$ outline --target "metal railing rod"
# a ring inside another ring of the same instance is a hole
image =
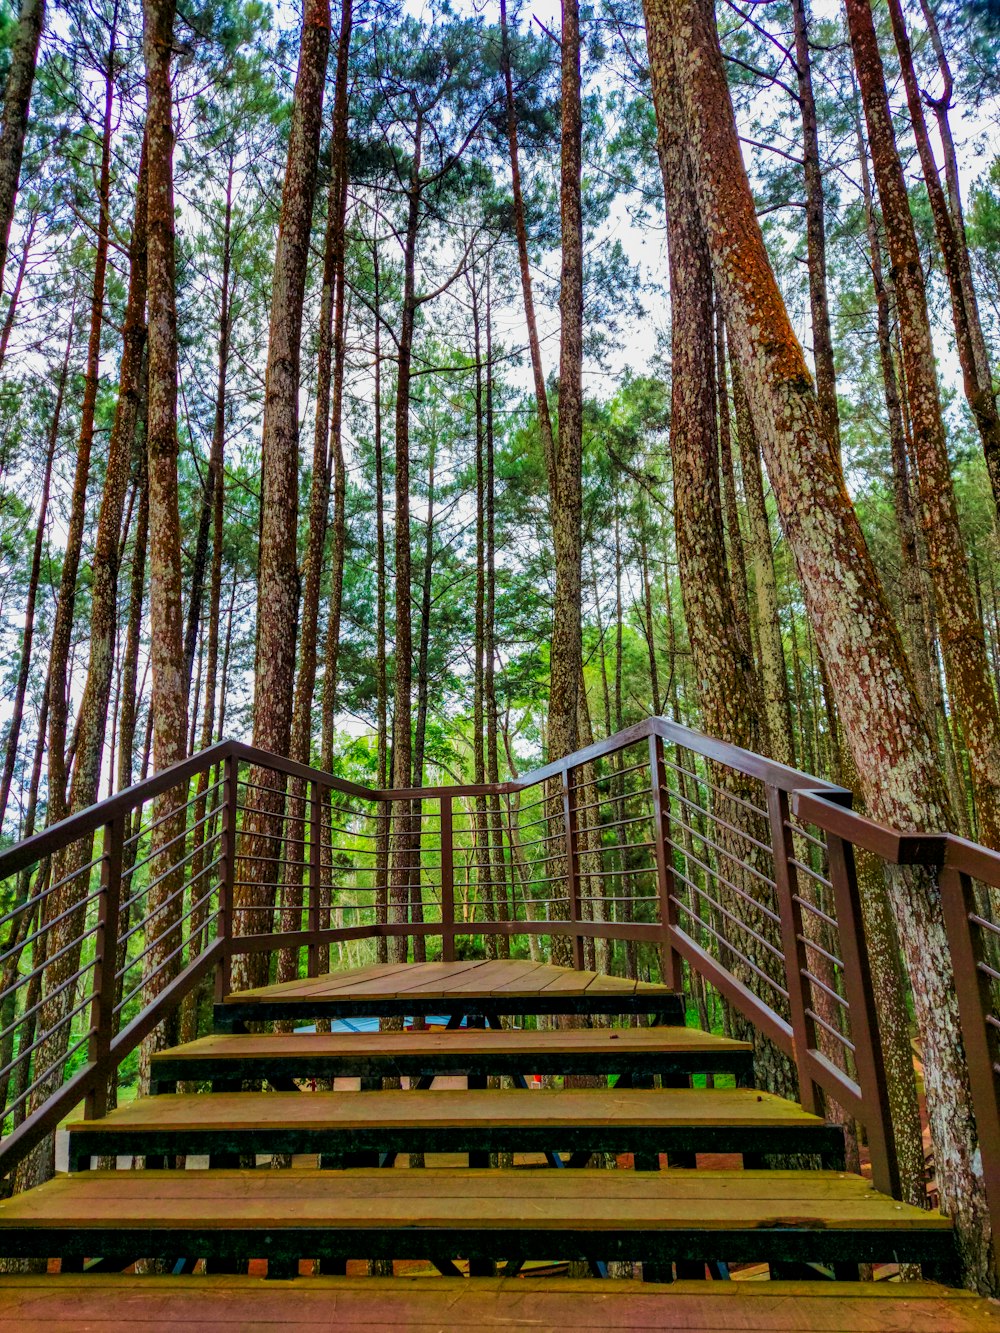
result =
[[[854,1054],[856,1051],[856,1045],[848,1039],[828,1022],[810,1008],[806,1008],[806,1012],[810,1019],[826,1031],[826,1032]]]
[[[793,894],[793,901],[806,910],[832,927],[839,930],[839,924],[835,918],[816,906],[807,899],[798,894]]]
[[[723,947],[786,1000],[788,999],[788,992],[727,938],[702,919],[692,908],[674,895],[670,899],[686,914],[690,921],[703,929]]]
[[[835,990],[808,969],[802,969],[802,975],[839,1004],[845,1011],[849,1011],[849,1002]]]
[[[690,809],[702,814],[714,825],[720,825],[769,855],[773,855],[773,850],[770,844],[762,841],[714,812],[691,801],[679,793],[666,787],[662,788],[663,795],[680,802]],[[679,816],[671,812],[671,819],[679,824],[701,840],[708,842],[706,835],[694,829],[683,821]]]
[[[817,942],[811,939],[803,933],[798,933],[797,938],[807,949],[819,954],[840,970],[844,969],[844,962],[826,949]]]

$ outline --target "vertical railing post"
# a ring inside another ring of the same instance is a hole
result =
[[[453,799],[451,795],[442,795],[440,799],[440,847],[442,955],[442,961],[451,962],[455,960],[455,921],[454,876],[453,811]]]
[[[987,1203],[990,1215],[994,1264],[1000,1270],[1000,1059],[1000,1034],[992,1018],[994,1007],[990,974],[980,965],[986,963],[983,928],[974,924],[979,912],[972,877],[946,864],[941,873],[940,884],[944,921],[952,960],[962,1039],[965,1050]],[[990,883],[988,889],[991,899],[995,893],[996,886]]]
[[[224,944],[215,975],[215,1001],[220,1004],[231,991],[233,924],[233,894],[235,875],[237,823],[237,760],[229,754],[224,761],[224,768],[219,882],[218,937]]]
[[[309,831],[308,898],[308,912],[307,916],[309,940],[307,947],[307,974],[311,977],[319,976],[320,942],[318,936],[321,928],[320,909],[321,874],[321,796],[319,784],[314,780],[309,784]]]
[[[574,770],[565,765],[561,772],[563,815],[566,850],[566,873],[569,922],[576,927],[581,920],[577,807],[576,790],[572,780]],[[578,971],[584,967],[583,936],[575,930],[572,934],[573,965]]]
[[[91,1028],[88,1046],[89,1061],[99,1067],[97,1083],[86,1098],[85,1113],[87,1119],[102,1118],[107,1112],[109,1069],[107,1065],[113,1034],[113,1019],[116,994],[116,978],[125,822],[125,815],[119,814],[104,826],[98,911],[98,927],[95,938],[95,961],[90,1019]]]
[[[672,946],[672,928],[678,924],[678,914],[673,867],[670,851],[669,811],[663,799],[667,786],[662,737],[652,732],[649,737],[649,756],[653,814],[653,836],[656,865],[660,923],[663,935],[661,950],[661,968],[664,984],[674,990],[680,990],[683,983],[682,958]]]
[[[858,1082],[865,1111],[865,1123],[870,1153],[873,1183],[877,1189],[899,1198],[900,1180],[886,1070],[876,1001],[869,965],[853,846],[837,835],[827,833],[827,844],[830,879],[832,883],[844,973],[844,986],[848,1003]]]
[[[794,855],[792,832],[789,826],[789,802],[787,793],[769,785],[766,790],[773,856],[777,907],[779,915],[786,985],[798,1076],[800,1102],[804,1110],[816,1114],[822,1106],[820,1094],[809,1074],[805,1053],[816,1045],[815,1026],[807,1011],[806,985],[803,971],[808,969],[808,964]]]

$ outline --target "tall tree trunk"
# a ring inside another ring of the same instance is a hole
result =
[[[484,655],[486,578],[485,571],[485,528],[484,403],[480,303],[480,278],[474,264],[468,277],[473,325],[475,371],[475,473],[476,497],[475,574],[473,648],[474,653],[472,742],[473,754],[473,782],[479,786],[485,783]],[[496,920],[490,889],[483,892],[483,883],[491,878],[489,869],[487,805],[485,794],[475,796],[475,856],[476,876],[485,921]],[[498,937],[488,933],[485,938],[486,957],[496,957]]]
[[[748,644],[741,641],[726,556],[716,423],[715,341],[711,258],[695,195],[690,161],[684,149],[683,114],[676,82],[669,73],[674,63],[669,37],[647,22],[653,97],[657,120],[657,146],[666,200],[672,331],[671,454],[673,463],[675,531],[683,601],[704,727],[710,733],[750,750],[760,750],[760,721],[755,702],[753,665]],[[775,945],[774,903],[751,906],[761,895],[761,885],[742,871],[741,861],[750,860],[756,848],[721,824],[717,830],[721,845],[726,848],[723,875],[742,884],[744,897],[732,894],[733,915],[751,928],[738,934],[737,948],[778,985],[785,983],[772,952],[757,942],[764,938]],[[753,1029],[756,1073],[763,1086],[786,1095],[795,1089],[794,1071],[774,1045]],[[746,803],[755,796],[755,783],[726,765],[713,765],[715,786]],[[733,963],[743,983],[774,1004],[776,996],[751,967]],[[744,816],[743,806],[733,806],[724,816],[736,824]],[[748,827],[745,832],[763,842],[767,828]],[[696,900],[690,907],[699,920],[706,905]]]
[[[738,369],[734,362],[733,367],[735,413],[744,492],[746,500],[754,574],[766,734],[769,754],[779,762],[789,765],[795,763],[789,703],[787,672],[782,639],[771,530],[765,501],[759,446],[749,405]]]
[[[139,500],[132,553],[132,561],[121,689],[117,768],[117,786],[120,791],[132,785],[134,773],[134,742],[136,729],[138,664],[141,635],[142,610],[144,595],[149,515],[149,501],[146,442],[143,437],[139,454]],[[140,415],[145,415],[144,393],[140,402]]]
[[[253,744],[284,756],[290,751],[299,596],[297,553],[300,364],[302,319],[316,183],[330,28],[330,0],[305,0],[273,278],[262,443],[261,518],[255,675]],[[236,891],[237,925],[250,934],[270,929],[277,884],[268,862],[248,859],[236,876],[245,884]],[[280,844],[277,831],[284,802],[284,781],[271,771],[257,770],[255,781],[268,790],[258,791],[248,820],[252,855],[278,857]],[[236,959],[233,984],[238,988],[259,984],[266,977],[267,955],[244,955]]]
[[[0,784],[0,828],[6,812],[15,767],[28,680],[35,624],[35,613],[47,518],[53,461],[60,427],[74,333],[75,306],[71,310],[65,351],[56,383],[56,393],[43,473],[41,497],[33,547],[17,680],[7,738],[3,775]]]
[[[0,129],[0,285],[2,285],[10,233],[19,183],[30,100],[36,67],[38,48],[45,17],[45,0],[22,0],[17,27],[11,50],[11,62],[5,89],[2,125]]]
[[[823,180],[819,146],[817,115],[813,88],[807,0],[792,0],[795,47],[795,62],[802,127],[807,256],[816,391],[824,424],[839,456],[840,446],[840,429],[828,295]]]
[[[1000,719],[981,621],[976,611],[959,523],[940,401],[920,254],[903,171],[894,138],[882,64],[869,0],[847,0],[848,24],[868,130],[874,173],[883,213],[897,301],[907,391],[917,465],[921,515],[935,593],[948,685],[967,745],[983,839],[990,847],[1000,847]]]
[[[713,14],[706,0],[647,0],[647,26],[674,35],[676,68],[699,207],[707,230],[716,284],[762,442],[783,525],[797,562],[809,614],[830,672],[840,714],[872,814],[901,827],[947,828],[950,813],[942,777],[902,645],[841,475],[834,447],[825,429],[810,378],[769,263],[743,162]],[[960,1030],[937,886],[933,876],[917,868],[892,876],[891,896],[910,975],[925,1064],[927,1098],[942,1195],[954,1213],[967,1272],[981,1281],[987,1281],[988,1220],[975,1153],[975,1135],[964,1058],[954,1036]]]
[[[417,659],[417,711],[414,743],[413,786],[418,788],[424,786],[424,768],[429,696],[429,660],[434,552],[435,456],[436,440],[432,429],[428,455],[427,508],[424,557],[421,584],[420,628]],[[424,919],[419,856],[415,857],[409,875],[410,919],[414,925],[421,925]],[[413,944],[414,962],[426,962],[426,942],[423,935],[415,934]],[[418,799],[413,802],[413,817],[419,821],[422,802]]]
[[[734,608],[738,629],[747,651],[753,659],[753,640],[749,607],[749,594],[744,546],[740,524],[732,446],[731,420],[726,369],[725,324],[719,309],[715,323],[715,338],[718,414],[719,454],[726,542]]]
[[[516,240],[526,326],[540,433],[549,483],[550,498],[556,490],[554,438],[541,354],[533,296],[524,202],[520,171],[517,117],[514,99],[506,0],[500,0],[501,60],[504,80],[506,113]]]
[[[69,666],[77,580],[83,540],[95,414],[99,382],[100,355],[108,250],[111,146],[114,100],[113,76],[117,31],[112,25],[104,75],[104,99],[98,196],[98,217],[87,356],[71,510],[52,637],[51,656],[48,822],[53,824],[66,814],[66,743],[70,685]]]
[[[381,334],[381,281],[377,240],[373,247],[374,355],[374,430],[376,549],[376,679],[377,779],[379,788],[383,790],[389,786],[388,701],[386,634],[387,611],[384,504],[384,471],[382,433]],[[389,840],[387,820],[379,820],[376,844],[376,918],[380,925],[388,921]],[[383,936],[376,942],[378,962],[388,961],[388,943]]]
[[[559,758],[577,747],[577,700],[582,664],[581,650],[582,388],[583,281],[582,164],[582,123],[579,0],[563,0],[561,54],[562,120],[561,189],[560,379],[555,485],[551,508],[555,563],[555,592],[551,651],[548,735],[550,758]]]
[[[422,114],[418,109],[414,130],[414,149],[407,195],[407,220],[404,244],[404,286],[398,347],[395,417],[395,668],[392,759],[392,786],[398,790],[410,786],[412,759],[412,638],[410,521],[409,506],[409,423],[412,357],[416,307],[415,264],[421,197]],[[413,831],[408,802],[393,802],[389,916],[392,924],[405,924],[408,914],[409,863],[413,854]],[[389,961],[405,963],[408,952],[407,937],[400,933],[389,940]]]
[[[174,40],[175,0],[144,0],[144,46],[147,98],[146,142],[148,181],[147,235],[148,365],[147,443],[149,503],[151,715],[153,726],[153,761],[157,772],[184,758],[187,730],[186,685],[183,634],[181,554],[178,486],[177,393],[177,330],[173,174],[174,137],[171,62]],[[152,840],[152,873],[159,881],[147,896],[146,946],[150,948],[144,997],[147,1004],[169,983],[179,967],[176,949],[182,904],[178,895],[184,871],[167,869],[178,858],[168,848],[183,833],[185,789],[166,792],[153,807],[158,821]],[[172,1017],[144,1041],[140,1065],[141,1083],[146,1084],[150,1054],[175,1037],[176,1017]]]
[[[333,305],[332,342],[332,377],[329,450],[326,462],[327,500],[329,493],[331,462],[334,486],[332,567],[322,701],[322,724],[329,737],[324,736],[324,764],[331,767],[338,678],[338,664],[346,543],[346,480],[342,434],[343,392],[346,357],[346,287],[345,272],[347,199],[349,179],[348,166],[348,103],[349,59],[352,24],[351,0],[343,0],[337,58],[328,213],[336,218],[336,225],[331,229],[328,221],[327,252],[324,257],[324,266],[329,258],[329,290]],[[324,272],[324,299],[328,291]]]
[[[499,729],[495,674],[496,642],[495,498],[495,441],[492,321],[492,256],[487,254],[485,319],[486,371],[485,396],[485,595],[483,648],[484,656],[484,677],[483,682],[486,728],[486,781],[499,786]],[[506,920],[510,915],[506,899],[506,875],[503,848],[500,796],[488,796],[491,874],[497,919]],[[508,957],[510,950],[509,936],[497,936],[497,951],[500,957]]]
[[[226,180],[222,248],[222,262],[219,322],[219,357],[216,402],[209,462],[203,493],[190,579],[190,594],[184,641],[186,689],[190,687],[199,627],[202,618],[204,579],[208,567],[209,543],[213,520],[215,488],[221,484],[222,452],[225,430],[226,393],[231,329],[230,305],[231,301],[232,219],[234,172],[234,153],[230,146]]]
[[[136,436],[146,338],[147,240],[147,171],[144,146],[139,167],[134,220],[129,255],[130,270],[119,377],[119,394],[112,426],[92,563],[90,659],[78,716],[76,749],[69,805],[71,811],[83,810],[97,799],[114,663],[118,610],[118,581],[121,528]]]
[[[1000,518],[1000,419],[971,272],[967,239],[962,217],[957,172],[953,163],[948,175],[951,197],[951,208],[940,178],[930,138],[914,65],[910,40],[900,0],[889,0],[889,11],[911,121],[950,294],[955,335],[965,395],[980,436],[997,511]],[[945,101],[934,103],[946,153],[951,140]],[[950,99],[950,72],[938,37],[937,49],[946,79],[946,93]],[[932,15],[932,32],[937,32]],[[930,7],[924,4],[925,15]]]

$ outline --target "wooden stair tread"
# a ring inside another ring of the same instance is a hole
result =
[[[169,1094],[142,1098],[114,1110],[102,1119],[74,1122],[68,1130],[111,1135],[124,1129],[178,1130],[199,1128],[252,1130],[281,1127],[347,1130],[374,1125],[385,1128],[449,1126],[475,1127],[506,1126],[551,1127],[556,1134],[562,1127],[627,1125],[660,1128],[686,1125],[761,1128],[794,1126],[822,1130],[826,1122],[783,1098],[750,1089],[705,1089],[642,1090],[584,1089],[522,1091],[509,1089],[481,1090],[372,1091],[361,1094],[337,1092],[246,1092],[199,1094]]]
[[[650,1233],[757,1232],[766,1229],[927,1234],[951,1232],[950,1219],[879,1195],[863,1177],[826,1171],[718,1171],[604,1172],[599,1179],[587,1171],[401,1170],[358,1169],[339,1172],[298,1169],[250,1171],[99,1171],[57,1176],[36,1188],[0,1202],[0,1233],[21,1237],[41,1229],[73,1234],[79,1244],[88,1231],[132,1229],[153,1232],[195,1227],[199,1232],[331,1229],[346,1233],[385,1233],[404,1228],[410,1237],[457,1229],[518,1236],[527,1231],[581,1235],[610,1232],[631,1233],[647,1244]]]
[[[449,1031],[409,1031],[314,1033],[212,1034],[152,1055],[153,1066],[178,1057],[214,1063],[221,1060],[279,1056],[308,1058],[316,1055],[341,1056],[451,1055],[462,1052],[480,1053],[487,1050],[530,1058],[561,1051],[594,1053],[627,1051],[642,1054],[664,1052],[710,1051],[714,1053],[751,1052],[751,1044],[687,1027],[664,1026],[652,1028],[526,1029],[478,1029],[460,1028]]]
[[[307,1005],[312,1001],[322,1000],[431,998],[537,996],[551,990],[582,997],[585,993],[635,995],[669,999],[675,994],[668,987],[648,982],[609,977],[598,973],[516,960],[480,961],[470,962],[375,965],[228,994],[224,1003],[232,1005],[279,1002]]]
[[[484,1327],[565,1328],[608,1330],[672,1329],[680,1333],[851,1333],[975,1333],[1000,1329],[998,1307],[981,1297],[928,1283],[752,1282],[711,1283],[684,1281],[667,1286],[612,1280],[393,1278],[306,1278],[290,1281],[224,1276],[147,1276],[65,1275],[0,1276],[0,1328],[69,1333],[91,1326],[106,1327],[112,1314],[116,1325],[153,1330],[258,1330],[291,1327],[304,1330],[425,1329],[480,1333]]]

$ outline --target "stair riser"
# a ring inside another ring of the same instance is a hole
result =
[[[606,994],[593,997],[565,995],[496,997],[486,1003],[477,998],[418,996],[367,1000],[330,998],[226,1003],[215,1005],[214,1028],[219,1033],[240,1031],[243,1024],[284,1020],[303,1022],[321,1018],[378,1017],[425,1017],[451,1015],[465,1016],[471,1024],[477,1021],[499,1023],[500,1016],[635,1015],[649,1017],[654,1024],[683,1027],[685,1020],[684,1000],[678,995],[650,998],[639,995]]]
[[[939,1281],[951,1277],[956,1257],[951,1234],[906,1231],[758,1228],[748,1231],[624,1231],[619,1230],[434,1228],[381,1226],[363,1230],[301,1228],[200,1230],[196,1227],[152,1229],[20,1229],[0,1236],[0,1255],[21,1258],[77,1257],[114,1254],[127,1263],[137,1257],[175,1259],[179,1254],[236,1261],[263,1257],[280,1262],[310,1257],[331,1260],[378,1258],[425,1259],[429,1256],[455,1258],[590,1258],[662,1264],[678,1261],[738,1263],[789,1262],[846,1264],[896,1261],[922,1263]]]
[[[217,1079],[239,1084],[244,1081],[350,1078],[377,1079],[396,1077],[422,1078],[440,1076],[486,1077],[493,1076],[514,1077],[525,1074],[526,1062],[523,1056],[507,1057],[487,1053],[479,1060],[466,1054],[450,1058],[446,1055],[432,1059],[401,1056],[378,1058],[336,1057],[284,1058],[267,1057],[215,1061],[179,1058],[154,1059],[151,1092],[170,1092],[180,1081],[207,1082]],[[752,1078],[752,1056],[739,1052],[718,1054],[665,1055],[661,1058],[646,1056],[638,1063],[634,1057],[590,1057],[556,1053],[531,1058],[528,1073],[555,1077],[567,1075],[631,1077],[637,1081],[661,1077],[689,1077],[696,1074],[732,1075],[738,1086],[748,1086]]]
[[[150,1156],[253,1154],[312,1154],[337,1155],[361,1152],[396,1153],[545,1152],[633,1153],[642,1155],[703,1153],[746,1154],[754,1156],[807,1154],[820,1156],[824,1169],[841,1170],[844,1166],[844,1138],[838,1127],[744,1129],[708,1126],[650,1129],[645,1126],[602,1125],[592,1128],[561,1129],[555,1133],[551,1127],[413,1128],[389,1129],[377,1126],[340,1131],[276,1128],[243,1131],[190,1129],[165,1131],[126,1129],[100,1132],[70,1131],[70,1170],[87,1169],[91,1157],[121,1155]]]

